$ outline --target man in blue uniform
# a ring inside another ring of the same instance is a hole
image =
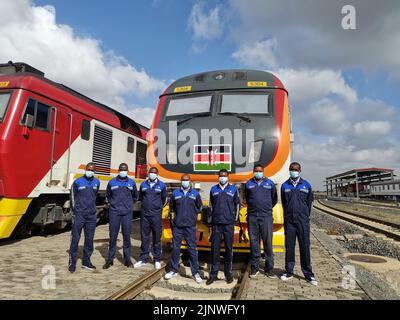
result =
[[[308,182],[300,177],[301,165],[296,162],[292,162],[289,168],[290,174],[290,178],[281,185],[281,199],[284,212],[285,246],[285,272],[281,277],[282,281],[287,281],[293,278],[293,271],[295,263],[295,250],[296,236],[299,243],[301,268],[306,280],[313,285],[317,285],[318,283],[313,274],[311,265],[310,246],[310,225],[309,218],[312,206],[313,198],[313,194],[311,186]]]
[[[147,180],[143,181],[140,186],[139,199],[141,202],[141,215],[140,219],[141,227],[141,253],[140,260],[135,264],[135,268],[145,265],[149,256],[150,246],[150,236],[152,233],[154,268],[159,269],[162,267],[160,262],[162,253],[161,239],[162,227],[162,211],[167,199],[167,192],[165,184],[158,179],[158,168],[152,167],[149,171],[149,176]]]
[[[69,266],[68,270],[72,273],[76,270],[77,251],[82,229],[84,229],[85,236],[82,263],[82,268],[93,270],[97,268],[91,263],[90,258],[93,252],[93,242],[96,225],[96,199],[100,184],[99,180],[94,177],[95,167],[95,163],[88,163],[86,167],[85,175],[75,180],[72,185],[71,192],[71,207],[73,211],[73,221],[69,254]]]
[[[228,171],[222,168],[219,172],[219,183],[211,188],[210,193],[210,202],[212,210],[211,261],[211,269],[210,276],[206,283],[208,285],[212,284],[217,278],[220,262],[220,249],[221,239],[223,236],[225,249],[224,270],[225,277],[228,284],[233,282],[232,269],[233,250],[234,230],[234,226],[239,217],[240,201],[236,187],[228,182]]]
[[[260,239],[262,239],[264,248],[265,260],[265,266],[264,271],[266,276],[270,278],[274,278],[276,277],[273,272],[274,264],[274,258],[272,246],[273,230],[273,219],[272,210],[277,202],[277,192],[274,182],[263,175],[263,166],[259,165],[254,165],[254,177],[248,181],[245,186],[245,196],[247,204],[247,218],[251,249],[251,266],[250,277],[253,278],[257,276],[259,268],[259,260],[261,255],[260,246]]]
[[[128,165],[122,162],[119,166],[119,172],[118,176],[110,180],[107,186],[106,194],[106,198],[109,204],[109,237],[110,235],[108,258],[102,269],[107,269],[113,265],[113,261],[116,253],[116,247],[117,239],[120,227],[122,228],[123,241],[123,249],[124,265],[128,267],[133,267],[131,259],[131,240],[132,220],[133,206],[137,196],[136,182],[128,177]]]
[[[174,190],[170,202],[170,214],[174,213],[173,228],[173,250],[171,262],[171,271],[165,275],[165,279],[169,280],[170,279],[178,274],[179,258],[181,245],[183,238],[186,242],[190,258],[190,266],[192,274],[197,283],[201,283],[202,280],[199,274],[199,268],[197,247],[196,234],[196,227],[197,215],[202,209],[202,201],[199,192],[191,186],[190,176],[187,173],[181,176],[181,188]]]

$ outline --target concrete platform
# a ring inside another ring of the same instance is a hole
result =
[[[296,264],[294,272],[295,275],[293,279],[285,282],[279,279],[270,279],[261,273],[255,279],[250,279],[248,289],[245,295],[245,299],[286,300],[359,300],[370,299],[356,281],[350,281],[349,276],[337,258],[330,253],[316,237],[312,232],[311,237],[311,250],[313,271],[319,283],[317,287],[310,284],[305,280],[300,267],[300,258],[299,254],[298,243],[296,243]],[[284,263],[284,253],[275,253],[275,273],[279,276],[283,273]],[[260,269],[264,267],[264,263],[260,263]]]
[[[118,290],[153,269],[152,263],[140,269],[127,268],[123,266],[122,245],[122,237],[120,233],[117,245],[118,251],[112,267],[107,270],[102,270],[108,251],[108,225],[102,225],[96,227],[94,250],[92,262],[98,269],[93,271],[82,269],[80,257],[82,256],[83,232],[78,253],[79,258],[76,272],[72,274],[67,270],[69,257],[68,253],[70,241],[70,232],[45,237],[37,236],[17,241],[2,242],[0,246],[0,299],[21,299],[26,300],[36,299],[40,300],[47,299],[105,299],[113,292]],[[132,237],[132,257],[137,259],[140,253],[139,228],[139,223],[134,221]]]

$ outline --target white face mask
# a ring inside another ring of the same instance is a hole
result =
[[[293,179],[297,179],[299,176],[299,172],[297,171],[290,171],[290,177]]]
[[[219,182],[222,184],[220,185],[225,185],[227,183],[228,179],[228,177],[222,176],[220,177],[219,178]]]
[[[85,172],[85,176],[88,178],[92,178],[94,176],[94,172],[90,170],[86,170]]]
[[[155,173],[149,173],[149,177],[150,181],[153,181],[157,179],[157,174]]]

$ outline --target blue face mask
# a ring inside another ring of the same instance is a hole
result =
[[[228,177],[221,176],[223,177],[219,177],[219,181],[221,184],[222,185],[226,184],[228,180]]]
[[[85,176],[88,178],[92,178],[94,176],[94,172],[92,171],[86,170],[85,172]]]
[[[128,171],[121,171],[120,170],[119,175],[121,178],[126,178],[128,175]]]
[[[293,179],[297,179],[299,176],[299,172],[297,171],[290,171],[290,177]]]
[[[157,174],[155,173],[149,173],[149,178],[152,182],[153,181],[156,179],[157,179]]]
[[[184,189],[188,189],[190,185],[190,181],[181,181],[181,184]]]
[[[263,172],[254,172],[254,175],[255,179],[259,180],[263,178]]]

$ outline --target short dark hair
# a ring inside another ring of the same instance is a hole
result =
[[[296,162],[292,162],[289,167],[293,166],[291,165],[295,165],[299,166],[300,170],[301,168],[301,167],[300,163]]]
[[[260,167],[264,169],[263,165],[259,164],[255,164],[253,168],[253,172],[256,168]]]
[[[224,168],[222,169],[220,169],[218,174],[220,174],[224,172],[225,173],[229,174],[228,170]]]
[[[158,172],[158,169],[155,167],[151,167],[149,170],[149,171],[153,170],[157,170],[155,171]]]
[[[127,164],[125,163],[120,163],[119,168],[123,167],[121,166],[127,166],[125,167],[129,168]]]

